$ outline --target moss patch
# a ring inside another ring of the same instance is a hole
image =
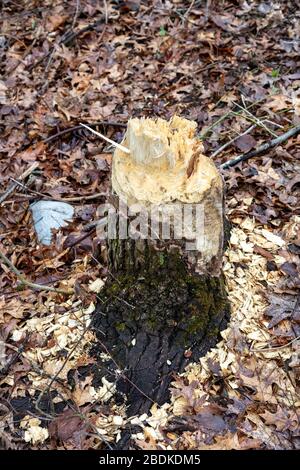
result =
[[[146,268],[141,269],[137,272],[131,270],[127,262],[125,263],[126,269],[116,274],[113,278],[109,279],[101,294],[104,304],[104,310],[108,311],[118,333],[125,332],[132,324],[145,329],[148,333],[177,328],[177,340],[187,345],[197,337],[202,338],[205,334],[216,335],[220,331],[214,326],[218,317],[228,306],[223,277],[215,278],[193,274],[188,272],[185,262],[178,252],[169,253],[152,249],[142,255],[147,257],[145,264]]]

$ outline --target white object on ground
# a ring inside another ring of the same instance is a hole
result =
[[[50,201],[42,200],[37,202],[30,205],[30,209],[32,213],[35,228],[39,242],[45,245],[50,245],[51,243],[52,235],[51,230],[66,226],[68,222],[72,219],[74,212],[74,208],[70,205],[64,202],[56,201]]]

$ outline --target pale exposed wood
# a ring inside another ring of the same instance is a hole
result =
[[[139,203],[153,211],[153,207],[157,208],[159,213],[167,211],[162,205],[179,203],[183,205],[202,204],[204,215],[204,235],[197,240],[194,250],[190,250],[187,255],[189,262],[195,265],[198,272],[218,275],[220,271],[223,245],[223,182],[221,176],[211,159],[205,156],[203,144],[196,136],[196,122],[174,116],[169,122],[162,119],[133,119],[129,121],[127,130],[122,145],[129,149],[131,153],[125,154],[119,147],[115,150],[112,169],[112,188],[114,193],[130,205]]]
[[[92,133],[96,135],[112,145],[117,148],[119,148],[122,152],[126,153],[130,153],[130,151],[125,147],[117,143],[100,133],[101,132],[96,131],[90,127],[85,124],[81,123],[80,125],[83,127],[87,129]]]

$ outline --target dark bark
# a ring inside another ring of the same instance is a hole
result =
[[[117,381],[118,391],[126,395],[129,415],[139,415],[148,411],[154,401],[162,405],[169,397],[168,389],[174,374],[183,370],[186,365],[204,355],[218,340],[220,330],[224,328],[229,314],[229,306],[226,296],[223,275],[212,277],[195,274],[187,264],[183,254],[177,247],[173,252],[169,247],[159,247],[148,241],[114,240],[109,242],[109,264],[111,274],[102,292],[94,319],[94,325],[102,345],[102,351],[111,353],[112,359],[105,363],[105,367],[115,376],[117,367],[125,373]]]

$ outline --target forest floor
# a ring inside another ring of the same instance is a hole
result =
[[[120,143],[129,117],[158,116],[167,119],[176,114],[196,121],[207,155],[213,158],[217,166],[270,140],[300,123],[300,14],[296,1],[172,1],[25,0],[2,2],[0,40],[0,191],[3,195],[0,212],[0,251],[3,255],[0,261],[0,333],[1,447],[22,449],[69,449],[114,448],[123,429],[131,429],[136,448],[151,449],[292,449],[299,448],[299,357],[300,313],[299,293],[299,181],[300,135],[292,137],[263,155],[222,171],[226,185],[226,210],[233,227],[223,265],[232,308],[231,320],[218,345],[196,364],[191,364],[181,376],[174,375],[170,401],[161,407],[154,403],[148,416],[126,417],[126,406],[115,393],[117,377],[106,378],[99,373],[97,362],[90,350],[97,341],[89,323],[107,273],[104,247],[88,224],[97,218],[97,207],[104,202],[109,188],[111,148],[79,125],[82,121]],[[42,199],[68,202],[75,210],[73,221],[55,234],[49,247],[38,242],[29,204]],[[73,291],[71,295],[32,288],[22,280],[5,258],[28,280],[41,286]],[[35,162],[35,169],[8,193],[8,188]]]

